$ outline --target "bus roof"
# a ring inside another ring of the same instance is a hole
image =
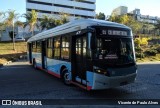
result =
[[[77,19],[79,20],[75,20],[62,25],[56,27],[49,30],[47,30],[36,35],[30,38],[27,42],[30,42],[39,40],[55,36],[65,34],[71,32],[77,31],[80,30],[85,29],[90,26],[103,26],[114,27],[118,27],[123,28],[130,29],[130,28],[122,24],[117,23],[108,21],[93,19]]]

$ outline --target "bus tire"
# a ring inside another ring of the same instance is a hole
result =
[[[69,77],[69,73],[67,69],[63,69],[62,74],[63,72],[63,81],[65,85],[71,85],[70,78]]]

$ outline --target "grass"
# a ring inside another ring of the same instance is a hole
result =
[[[13,50],[13,43],[11,42],[0,42],[0,64],[3,64],[7,62],[8,61],[17,59],[20,55],[25,55],[27,50],[26,42],[16,42],[15,45],[15,50]]]

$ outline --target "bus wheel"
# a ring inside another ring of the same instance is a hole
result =
[[[69,73],[67,69],[64,69],[63,72],[63,81],[65,85],[70,85],[71,83],[70,82]]]

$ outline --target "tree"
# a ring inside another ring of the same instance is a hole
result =
[[[155,30],[158,30],[158,35],[160,35],[160,20],[157,20],[157,24],[155,24]]]
[[[159,29],[160,31],[160,20],[157,20],[157,24],[155,24],[155,29]]]
[[[47,30],[52,28],[55,27],[56,27],[56,20],[53,18],[49,17],[46,15],[44,15],[42,19],[40,21],[40,25],[42,29],[42,30],[47,29]]]
[[[14,10],[11,10],[7,11],[7,17],[5,21],[5,25],[9,27],[12,27],[13,31],[11,32],[13,32],[11,37],[13,41],[13,50],[15,50],[15,37],[14,26],[14,22],[18,17],[19,14],[14,12],[16,11]]]
[[[15,24],[15,26],[19,26],[23,28],[24,26],[24,22],[18,21],[16,21]]]
[[[96,19],[105,20],[106,17],[105,14],[100,12],[101,13],[96,14]]]
[[[69,22],[69,17],[70,15],[66,13],[62,12],[58,13],[60,14],[60,24],[64,24],[68,22]]]
[[[4,12],[0,12],[0,23],[5,16],[5,13]]]
[[[26,18],[26,22],[24,23],[24,27],[28,26],[29,24],[30,30],[29,28],[30,32],[32,32],[32,36],[35,34],[33,33],[36,26],[38,28],[39,27],[37,23],[38,21],[38,16],[36,11],[34,10],[32,10],[32,11],[25,14],[22,16]]]
[[[112,15],[111,17],[110,15],[109,21],[120,23],[121,23],[121,17],[120,16]]]
[[[131,16],[127,15],[119,16],[112,15],[109,19],[109,21],[120,23],[128,26],[131,28],[132,28],[133,33],[136,34],[139,32],[142,27],[142,24],[137,21]]]
[[[5,23],[4,25],[3,19],[5,16],[4,12],[0,12],[0,34],[1,32],[5,27]]]

